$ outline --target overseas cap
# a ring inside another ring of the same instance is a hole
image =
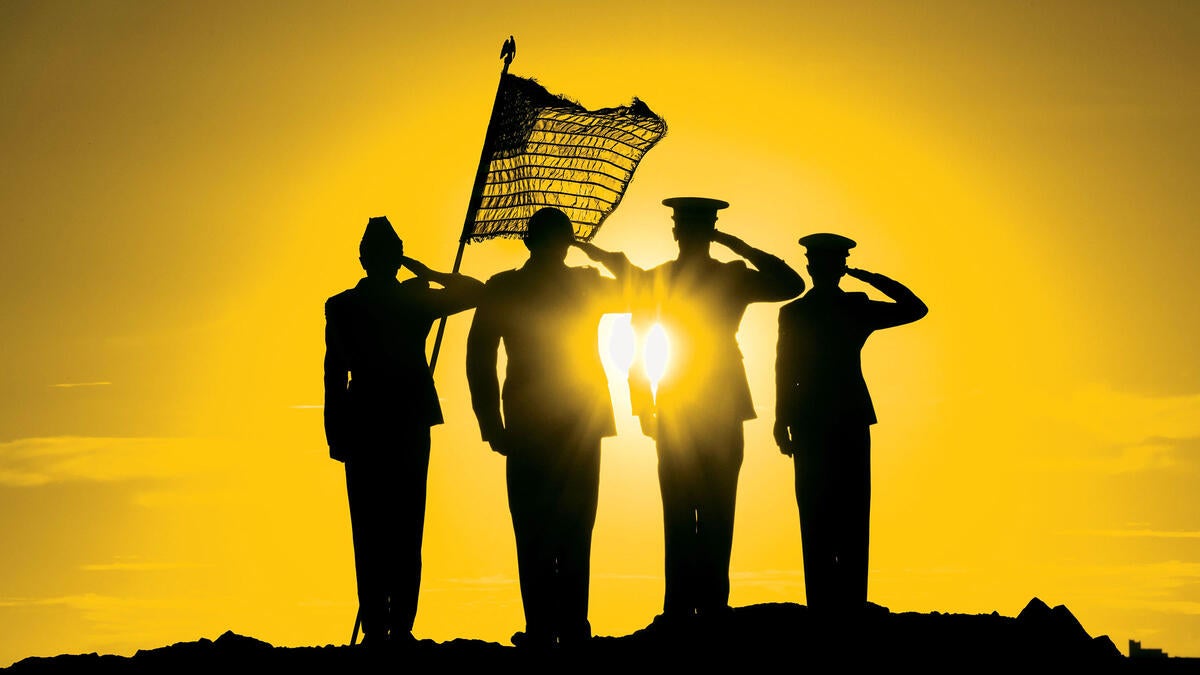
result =
[[[360,243],[360,255],[373,257],[386,256],[398,256],[402,254],[403,247],[401,240],[386,216],[370,217]]]
[[[815,233],[800,238],[799,243],[806,247],[806,254],[809,258],[818,257],[834,257],[847,258],[850,250],[856,246],[856,241],[841,235],[830,233]]]
[[[662,200],[662,204],[673,209],[673,218],[677,223],[714,224],[717,218],[716,212],[729,206],[728,202],[716,199],[700,197],[675,197]]]

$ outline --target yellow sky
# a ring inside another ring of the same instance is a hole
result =
[[[1200,439],[1200,370],[1195,354],[1200,157],[1200,5],[1164,2],[689,3],[422,3],[6,2],[0,5],[0,240],[0,311],[5,339],[0,368],[0,666],[34,654],[121,653],[235,631],[282,645],[345,644],[354,622],[353,564],[341,466],[328,458],[321,425],[322,302],[358,280],[357,241],[369,216],[389,215],[411,255],[440,270],[450,268],[499,70],[499,45],[513,33],[519,46],[512,70],[593,108],[623,104],[637,95],[667,119],[671,131],[648,155],[595,242],[650,267],[674,255],[664,197],[702,194],[731,202],[718,225],[803,269],[799,235],[832,230],[859,240],[850,264],[900,279],[931,306],[927,319],[871,337],[863,357],[876,408],[870,599],[895,611],[1017,614],[1033,596],[1070,607],[1088,631],[1186,656],[1200,655],[1200,502],[1194,495]],[[462,356],[469,313],[450,319],[436,374],[447,423],[434,429],[418,637],[506,640],[522,623],[502,461],[480,441],[467,396]],[[732,604],[805,600],[791,464],[770,443],[776,304],[749,309],[740,336],[759,419],[748,423],[732,564]],[[598,634],[624,634],[646,625],[661,607],[661,515],[651,442],[638,434],[620,374],[611,370],[620,435],[606,442],[593,554],[592,623]],[[524,261],[519,241],[469,245],[462,271],[483,278]]]

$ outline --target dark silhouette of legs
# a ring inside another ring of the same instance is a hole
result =
[[[571,464],[567,469],[558,508],[562,518],[556,544],[557,575],[555,631],[562,644],[578,643],[591,637],[591,627],[588,618],[590,579],[590,554],[591,540],[597,512],[600,461],[599,440],[593,447],[582,447],[579,452],[568,455]]]
[[[549,646],[557,640],[579,642],[592,636],[587,616],[590,581],[590,549],[597,508],[599,480],[600,442],[598,438],[584,441],[559,437],[558,442],[546,441],[524,444],[511,450],[507,462],[508,495],[516,542],[520,583],[526,626],[523,642],[531,646]]]
[[[660,489],[663,502],[665,548],[665,588],[663,614],[669,619],[722,611],[728,607],[729,573],[737,482],[744,451],[744,437],[741,423],[722,426],[710,424],[685,425],[669,419],[661,420],[658,443]]]
[[[395,493],[396,517],[392,534],[397,548],[392,569],[393,579],[389,584],[390,610],[390,635],[394,638],[402,638],[411,633],[416,617],[421,579],[423,534],[425,515],[430,442],[429,430],[425,429],[412,445],[416,451],[401,459],[402,465],[398,488]]]
[[[714,435],[710,444],[701,445],[701,477],[703,485],[698,498],[696,530],[700,561],[696,608],[699,613],[719,612],[727,608],[730,589],[729,569],[732,547],[737,485],[744,448],[744,439],[742,425],[738,424],[723,435]]]
[[[429,432],[427,428],[408,434],[405,442],[376,453],[363,453],[363,457],[345,463],[362,628],[365,642],[376,643],[393,638],[403,639],[410,635],[416,615],[421,573],[421,559],[430,441]]]
[[[800,516],[807,600],[809,608],[817,612],[843,614],[853,614],[866,606],[869,550],[870,480],[870,443],[869,426],[852,426],[813,430],[797,440],[798,448],[795,456],[796,493]]]

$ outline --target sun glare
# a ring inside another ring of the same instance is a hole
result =
[[[658,384],[666,372],[668,366],[670,354],[670,347],[668,337],[665,330],[661,324],[655,323],[646,336],[643,354],[646,374],[651,383],[653,389],[656,393]]]
[[[645,372],[654,390],[666,372],[670,354],[669,342],[665,329],[656,322],[646,334],[642,344],[638,345],[638,335],[632,325],[630,314],[607,315],[601,327],[601,340],[607,342],[606,365],[617,370],[620,374],[627,374],[640,355],[644,360]]]
[[[633,363],[637,352],[636,335],[632,327],[630,314],[612,315],[609,327],[610,331],[608,345],[610,362],[623,374],[627,374]]]

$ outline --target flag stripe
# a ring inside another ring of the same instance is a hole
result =
[[[622,181],[627,180],[632,172],[632,168],[624,166],[610,159],[599,157],[580,159],[568,164],[560,161],[560,155],[552,152],[530,151],[518,157],[507,158],[491,162],[492,171],[514,171],[522,169],[528,171],[536,171],[542,168],[549,169],[572,169],[579,166],[592,166],[591,173],[600,173]],[[615,168],[616,172],[610,173],[599,167],[600,163]]]

